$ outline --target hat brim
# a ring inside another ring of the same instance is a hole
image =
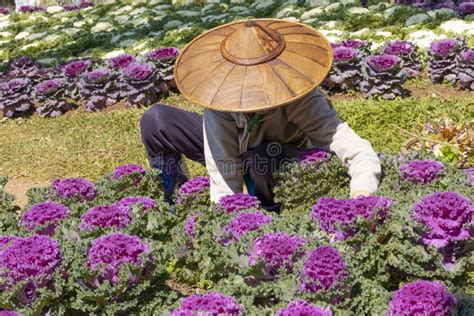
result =
[[[225,58],[221,52],[221,43],[238,27],[247,20],[238,21],[220,26],[203,33],[194,39],[182,50],[175,63],[174,76],[177,87],[184,96],[192,102],[205,108],[228,112],[256,112],[276,108],[300,99],[320,85],[329,72],[333,61],[332,48],[327,39],[318,31],[304,24],[275,19],[254,19],[260,24],[280,34],[285,39],[285,46],[282,52],[272,60],[256,65],[238,65]]]

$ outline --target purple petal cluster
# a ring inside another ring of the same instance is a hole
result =
[[[333,49],[333,58],[335,63],[344,62],[349,62],[355,59],[358,55],[358,51],[359,50],[348,47],[341,46]]]
[[[403,62],[403,70],[406,75],[410,78],[414,78],[419,77],[422,73],[423,66],[419,55],[413,43],[406,41],[394,40],[396,41],[389,41],[382,49],[382,54],[388,54],[398,56]]]
[[[92,208],[86,213],[81,216],[82,224],[81,222],[80,229],[90,231],[102,227],[100,228],[114,227],[122,229],[129,225],[132,221],[131,212],[126,208],[120,207],[116,205],[112,205],[108,206],[96,206]]]
[[[177,57],[179,53],[179,49],[172,47],[165,47],[167,48],[162,48],[154,50],[149,53],[148,54],[149,58],[156,61],[159,60],[173,58],[173,59]]]
[[[82,201],[89,201],[94,199],[96,195],[95,185],[91,182],[82,178],[67,178],[63,179],[56,179],[52,181],[52,187],[55,195],[60,198],[76,198]]]
[[[398,65],[400,61],[398,57],[394,55],[384,54],[380,55],[373,55],[368,57],[366,62],[374,71],[379,72],[386,72],[391,70]]]
[[[431,182],[444,172],[444,165],[439,162],[431,160],[421,160],[417,161],[413,161],[406,164],[400,166],[400,170],[405,181],[408,181],[419,184],[426,184]]]
[[[206,294],[198,294],[187,297],[181,303],[179,309],[174,310],[169,316],[207,315],[211,316],[226,315],[228,316],[233,315],[241,315],[241,310],[237,302],[233,297],[224,295],[217,292],[211,292]]]
[[[156,204],[154,200],[148,197],[142,196],[134,196],[132,197],[126,197],[114,203],[114,205],[120,208],[126,209],[130,211],[132,210],[132,206],[137,205],[139,205],[142,212],[145,212],[152,209],[156,207]]]
[[[394,294],[389,304],[388,313],[389,316],[429,315],[446,316],[452,315],[456,302],[455,297],[447,291],[446,287],[441,283],[422,280],[407,283]]]
[[[120,180],[125,177],[132,176],[133,176],[133,183],[135,186],[139,184],[143,176],[146,172],[142,165],[130,164],[125,164],[127,165],[122,165],[117,167],[113,170],[111,175],[113,180]]]
[[[294,262],[295,256],[304,252],[303,246],[307,243],[304,238],[297,236],[292,236],[282,232],[278,232],[276,233],[268,233],[256,238],[253,242],[252,250],[249,256],[249,264],[252,265],[258,263],[261,259],[273,274],[276,274],[277,270],[283,267],[287,269],[291,270]]]
[[[109,59],[108,62],[110,66],[116,69],[121,69],[126,67],[131,63],[135,61],[137,59],[133,56],[128,54],[122,54],[120,55]]]
[[[28,280],[30,282],[25,292],[21,294],[23,303],[30,303],[36,298],[36,288],[45,287],[51,279],[52,275],[61,263],[62,259],[59,243],[55,240],[47,236],[37,235],[23,238],[21,237],[16,238],[9,246],[0,251],[0,290],[4,291],[10,289],[19,282]]]
[[[346,40],[341,42],[341,45],[348,48],[358,49],[362,48],[368,44],[366,41],[356,40]]]
[[[453,84],[457,81],[457,73],[459,69],[458,64],[459,55],[462,50],[466,48],[465,40],[449,38],[437,41],[433,41],[428,52],[428,65],[427,70],[431,81],[435,83],[442,83],[443,81],[447,81]]]
[[[223,229],[224,233],[228,234],[231,240],[237,240],[244,234],[260,229],[260,227],[272,221],[272,216],[266,215],[260,211],[254,211],[256,212],[240,213],[233,218],[231,220]]]
[[[127,78],[135,80],[140,81],[147,79],[153,72],[154,70],[153,66],[147,63],[139,62],[132,62],[122,69],[123,71],[123,76]]]
[[[469,199],[462,196],[456,192],[436,192],[436,193],[423,197],[419,202],[414,205],[413,212],[413,216],[418,223],[425,225],[427,230],[423,237],[423,242],[427,245],[432,245],[437,248],[442,248],[447,246],[454,242],[467,240],[473,236],[472,232],[474,208]]]
[[[189,216],[186,221],[184,227],[184,229],[186,233],[191,239],[195,239],[196,237],[195,230],[197,221],[199,216],[202,215],[202,212],[196,212],[195,215]]]
[[[1,251],[17,238],[16,236],[0,236],[0,251]]]
[[[318,149],[309,149],[311,150],[306,150],[301,152],[298,156],[298,160],[302,165],[313,164],[322,162],[326,161],[330,158],[330,154],[328,152]]]
[[[52,202],[44,202],[32,206],[27,212],[23,213],[21,223],[24,228],[29,231],[34,231],[39,234],[48,235],[53,235],[56,227],[61,220],[67,218],[69,210],[64,206],[60,204]]]
[[[247,210],[251,208],[258,208],[260,205],[260,201],[255,197],[247,194],[241,193],[235,193],[237,194],[227,195],[223,197],[219,200],[220,205],[224,208],[227,213],[240,212],[238,211]]]
[[[304,300],[298,299],[290,302],[286,307],[281,309],[277,312],[276,316],[293,316],[297,315],[302,316],[331,316],[333,315],[330,309],[328,308],[323,309],[315,305],[311,304]]]
[[[438,41],[434,41],[431,43],[429,51],[434,54],[440,57],[444,58],[446,57],[454,51],[458,44],[456,39],[452,39],[448,38],[449,39],[443,39]]]
[[[64,84],[64,80],[60,79],[50,79],[42,82],[37,85],[36,88],[37,93],[39,93],[45,95],[52,95],[56,92],[57,92],[60,87]]]
[[[63,69],[64,73],[65,76],[71,78],[75,78],[79,76],[81,74],[91,65],[91,61],[89,60],[77,60],[69,62],[65,65]]]
[[[349,275],[345,261],[339,252],[334,248],[327,246],[321,246],[323,247],[318,247],[311,252],[304,262],[304,267],[302,273],[302,278],[301,289],[307,291],[314,293],[323,290],[340,289]]]
[[[122,265],[127,264],[132,264],[138,267],[142,266],[142,255],[149,253],[149,246],[141,241],[139,237],[120,233],[115,233],[100,237],[94,240],[88,254],[88,266],[93,271],[100,271],[100,278],[104,280],[108,280],[111,284],[115,284],[119,282],[119,272]]]
[[[394,40],[396,41],[391,41],[385,46],[383,50],[382,49],[383,54],[386,54],[398,56],[408,55],[413,52],[414,48],[414,46],[411,42],[398,40]]]
[[[102,83],[108,80],[108,79],[111,74],[110,70],[109,70],[106,68],[101,68],[85,73],[85,75],[86,79],[92,83]]]
[[[182,205],[184,199],[194,195],[202,193],[205,190],[210,187],[210,181],[209,177],[204,177],[200,176],[189,180],[183,184],[180,188],[178,192],[178,196],[177,201],[178,205]]]
[[[374,221],[372,229],[375,230],[377,224],[383,224],[392,203],[392,201],[383,197],[378,197],[374,196],[366,197],[361,196],[354,199],[345,200],[341,200],[331,197],[320,198],[315,206],[314,205],[310,214],[311,218],[317,220],[321,229],[328,233],[334,233],[338,240],[346,239],[354,235],[357,229],[355,226],[358,217],[362,217],[367,221]]]

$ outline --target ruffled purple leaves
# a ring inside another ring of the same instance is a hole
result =
[[[78,199],[80,201],[89,201],[94,199],[96,195],[95,185],[91,182],[87,180],[80,178],[67,178],[63,179],[56,179],[52,181],[53,194],[55,198],[63,199],[74,198]]]
[[[422,315],[427,315],[448,316],[452,315],[456,302],[455,297],[449,293],[445,286],[441,283],[421,280],[416,281],[405,284],[402,288],[395,292],[389,304],[388,312],[387,316],[399,316]]]
[[[178,193],[177,202],[178,205],[182,205],[187,200],[194,200],[204,193],[209,189],[210,185],[210,181],[209,177],[204,177],[200,176],[189,180],[182,185],[179,189]]]
[[[460,39],[454,39],[448,38],[432,42],[428,52],[428,73],[430,80],[434,83],[441,83],[444,81],[454,84],[456,82],[457,74],[457,61],[459,53],[465,48],[465,42]]]
[[[158,71],[152,64],[141,62],[133,62],[121,69],[122,80],[121,80],[120,85],[122,90],[122,95],[127,96],[127,103],[129,106],[144,107],[148,106],[158,101],[158,96],[160,92],[157,84],[158,76]]]
[[[148,53],[148,57],[149,61],[153,63],[157,69],[160,79],[159,84],[161,92],[167,92],[170,88],[175,87],[174,79],[173,75],[174,71],[174,64],[176,59],[179,54],[179,49],[172,47],[167,47],[154,50]]]
[[[312,149],[308,150],[305,150],[300,153],[297,158],[300,164],[307,167],[312,166],[316,166],[323,162],[327,161],[330,159],[330,155],[328,152],[318,149]]]
[[[125,164],[127,165],[122,165],[117,167],[112,171],[111,176],[114,181],[119,181],[125,178],[130,178],[134,186],[136,186],[140,184],[141,180],[145,174],[146,172],[142,165],[130,164]]]
[[[263,225],[267,224],[272,221],[272,216],[266,215],[260,211],[254,211],[256,212],[241,213],[232,218],[228,224],[223,228],[224,233],[228,236],[228,242],[239,239],[243,235],[250,232],[260,229]]]
[[[369,196],[371,197],[358,197],[354,199],[344,200],[340,200],[330,197],[320,198],[317,203],[313,207],[310,215],[312,219],[317,220],[321,229],[326,232],[334,235],[337,240],[343,240],[352,237],[358,230],[357,223],[357,219],[360,218],[370,224],[369,228],[373,233],[379,224],[383,224],[387,216],[392,201],[383,197]]]
[[[474,48],[461,52],[458,59],[458,63],[457,80],[461,88],[461,89],[465,89],[474,92]]]
[[[403,85],[406,81],[406,77],[402,69],[402,63],[400,58],[395,55],[381,54],[383,55],[374,55],[367,57],[363,68],[364,78],[360,85],[361,89],[367,98],[376,97],[382,97],[383,99],[390,100],[394,99],[399,96],[405,96],[409,95],[409,91],[404,88]]]
[[[223,197],[219,200],[220,205],[222,206],[227,213],[232,213],[253,208],[258,208],[260,205],[260,201],[255,197],[247,194],[241,193],[236,193],[238,194],[227,195]]]
[[[240,306],[239,306],[234,297],[224,295],[217,292],[212,292],[205,294],[198,294],[190,296],[181,301],[180,306],[178,309],[173,310],[170,316],[178,316],[201,315],[242,315]]]
[[[0,15],[8,15],[10,12],[8,8],[2,6],[1,8],[0,6]]]
[[[116,74],[106,68],[99,68],[83,73],[80,77],[78,85],[80,97],[85,103],[86,110],[91,111],[96,111],[101,110],[116,103],[120,97],[120,92],[117,86],[116,78]]]
[[[52,202],[44,202],[32,206],[27,212],[23,213],[21,223],[24,228],[29,231],[34,232],[38,234],[45,235],[53,235],[56,228],[59,222],[67,218],[69,211],[66,207],[60,204]]]
[[[121,207],[117,205],[113,205],[109,206],[96,206],[92,208],[86,213],[81,216],[82,224],[81,222],[80,229],[87,231],[91,231],[100,228],[105,228],[114,227],[120,229],[127,227],[132,221],[131,212],[126,208]]]
[[[26,116],[34,112],[34,105],[31,99],[32,94],[32,90],[31,83],[28,79],[23,79],[19,78],[17,79],[13,79],[0,84],[0,110],[4,110],[3,111],[4,116],[10,118],[17,117]]]
[[[97,287],[102,281],[106,280],[113,284],[117,284],[120,280],[119,274],[121,267],[127,264],[143,269],[146,268],[142,266],[144,257],[149,253],[149,246],[141,241],[139,237],[120,233],[114,233],[97,238],[94,240],[88,254],[88,265],[90,270],[98,273],[98,278],[93,286]],[[135,283],[139,280],[131,277],[127,280],[130,285]]]
[[[417,47],[412,42],[396,40],[387,42],[382,49],[382,54],[394,55],[402,59],[403,63],[402,69],[405,74],[408,78],[417,78],[421,76],[422,72],[422,63],[419,55],[417,51]]]
[[[126,197],[114,203],[115,206],[126,209],[132,212],[132,208],[137,207],[139,210],[141,215],[142,215],[148,211],[153,209],[157,206],[154,200],[148,197],[142,196],[134,196],[132,197]]]
[[[42,102],[41,106],[36,109],[39,114],[44,117],[55,117],[64,114],[74,107],[65,100],[66,87],[64,79],[50,79],[44,81],[40,83],[35,87],[36,95],[37,99]]]
[[[328,75],[322,85],[330,91],[336,92],[340,92],[358,88],[363,76],[362,71],[362,55],[358,49],[341,45],[333,49],[333,65]]]
[[[332,316],[333,314],[329,308],[324,308],[324,309],[300,299],[298,299],[290,302],[286,307],[281,309],[277,312],[276,316],[293,316],[297,315],[304,316],[302,315],[313,316]]]
[[[125,54],[121,54],[121,55],[108,59],[108,62],[111,67],[118,70],[118,69],[122,69],[126,67],[131,63],[135,61],[136,59],[133,55]]]
[[[431,182],[435,180],[438,176],[444,172],[444,168],[442,163],[436,161],[428,160],[421,161],[412,161],[399,167],[402,174],[404,180],[417,184],[426,184]]]

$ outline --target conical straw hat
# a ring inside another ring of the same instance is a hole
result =
[[[174,76],[178,88],[187,99],[203,107],[221,111],[236,112],[252,112],[265,110],[284,105],[300,98],[317,87],[326,76],[332,65],[332,50],[330,44],[322,34],[307,25],[276,19],[255,19],[251,20],[233,22],[210,30],[197,37],[186,46],[176,60]]]

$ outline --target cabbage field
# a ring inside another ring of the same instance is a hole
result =
[[[0,315],[169,315],[174,316],[229,315],[326,316],[351,315],[426,316],[474,316],[474,102],[474,1],[287,0],[170,1],[166,0],[135,1],[123,0],[101,5],[86,0],[71,4],[10,8],[0,7],[0,108],[3,118],[0,128],[0,172],[10,177],[0,176]],[[335,108],[354,129],[373,144],[382,163],[383,173],[379,190],[374,196],[349,199],[349,174],[335,155],[316,149],[305,152],[276,173],[275,201],[282,205],[281,212],[267,212],[256,198],[245,193],[224,196],[218,203],[210,203],[210,180],[203,170],[186,164],[191,178],[178,188],[172,203],[164,198],[159,173],[144,164],[144,148],[138,147],[138,120],[144,109],[159,102],[178,101],[176,106],[199,112],[191,103],[182,103],[173,78],[174,63],[184,45],[205,30],[234,20],[263,17],[281,18],[314,26],[331,41],[334,63],[321,88],[336,101]],[[8,184],[18,174],[44,180],[38,174],[61,174],[48,177],[47,185],[30,187],[21,206],[9,191]],[[118,138],[134,150],[143,150],[139,159],[115,145]],[[97,160],[92,145],[106,161]],[[400,139],[412,137],[412,142],[401,144]]]

